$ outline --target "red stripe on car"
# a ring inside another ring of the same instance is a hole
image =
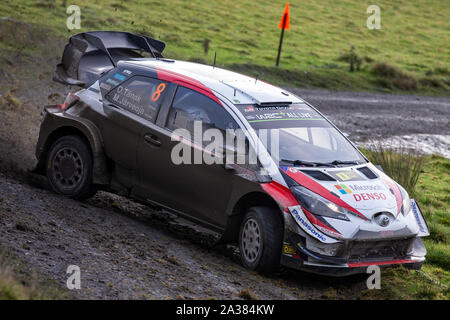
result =
[[[308,218],[313,224],[331,231],[332,232],[338,234],[336,235],[340,235],[342,234],[333,228],[325,224],[308,211],[303,207],[302,208],[303,212],[305,213]]]
[[[328,200],[354,213],[364,220],[370,220],[364,216],[364,215],[354,208],[349,205],[320,184],[315,181],[314,180],[298,170],[292,170],[288,169],[286,173],[292,178],[306,188],[318,194]]]
[[[396,200],[397,208],[397,216],[400,212],[402,207],[402,196],[400,191],[398,187],[388,176],[384,175],[380,175],[380,176],[385,182],[393,192]]]
[[[273,181],[269,183],[265,183],[261,184],[261,186],[265,192],[272,196],[272,197],[278,204],[284,208],[286,208],[292,206],[297,206],[298,202],[288,188],[274,181]]]
[[[216,102],[220,105],[222,105],[220,101],[209,88],[204,85],[200,82],[192,78],[179,74],[175,72],[162,69],[156,67],[157,76],[159,80],[161,80],[179,84],[186,87],[203,94],[207,96]]]
[[[381,261],[375,262],[368,262],[352,263],[348,263],[348,267],[363,267],[373,265],[386,265],[397,264],[412,263],[417,262],[419,261],[408,259],[402,259],[400,260]]]

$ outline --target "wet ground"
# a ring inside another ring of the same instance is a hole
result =
[[[442,97],[432,97],[409,95],[384,94],[355,92],[335,92],[316,90],[294,89],[292,91],[316,107],[331,120],[344,132],[350,134],[350,139],[359,145],[368,147],[372,143],[380,142],[387,147],[396,147],[410,148],[426,154],[436,153],[450,158],[450,99]]]
[[[0,51],[0,247],[12,253],[41,275],[53,279],[64,288],[67,277],[66,270],[69,265],[78,265],[81,269],[82,289],[75,293],[78,298],[223,298],[228,299],[239,298],[249,291],[257,298],[278,299],[343,298],[362,298],[367,292],[364,276],[353,276],[342,279],[330,278],[285,269],[271,277],[264,277],[244,269],[239,263],[235,247],[211,247],[213,236],[169,214],[156,211],[119,196],[101,192],[88,201],[80,202],[58,196],[47,190],[43,181],[30,179],[26,172],[34,165],[34,149],[37,139],[42,107],[46,104],[60,102],[70,89],[51,81],[52,72],[62,50],[62,42],[54,41],[46,43],[42,57],[38,58],[13,50]],[[340,93],[294,89],[299,94],[316,106],[354,140],[365,141],[381,135],[385,137],[401,135],[449,135],[450,99],[359,93]],[[31,30],[28,41],[44,41]]]

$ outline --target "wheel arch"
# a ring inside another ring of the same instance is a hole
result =
[[[38,144],[36,150],[36,157],[38,160],[37,166],[34,170],[35,173],[45,174],[45,168],[48,151],[54,142],[61,137],[68,135],[74,135],[79,136],[86,140],[93,159],[93,183],[99,185],[105,185],[109,184],[109,172],[106,159],[98,130],[93,123],[86,123],[72,119],[63,117],[58,117],[59,126],[50,126],[52,129],[40,133]],[[45,127],[45,122],[41,129]]]
[[[231,214],[228,219],[226,228],[225,229],[220,240],[220,243],[234,243],[238,241],[239,234],[241,222],[249,208],[258,206],[262,206],[271,207],[279,211],[279,217],[283,226],[284,222],[281,209],[278,203],[268,194],[264,192],[260,191],[254,191],[248,193],[244,195],[237,201],[233,207]]]

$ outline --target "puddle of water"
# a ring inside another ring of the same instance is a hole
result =
[[[368,148],[370,148],[381,143],[382,146],[386,148],[397,148],[401,146],[403,148],[416,150],[420,153],[427,154],[438,154],[446,158],[450,158],[450,135],[442,135],[420,134],[416,134],[414,135],[392,136],[392,137],[381,139],[377,139],[367,142],[356,142],[357,146]]]

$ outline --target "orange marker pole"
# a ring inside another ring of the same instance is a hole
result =
[[[277,68],[279,65],[281,53],[283,39],[284,37],[284,33],[286,22],[286,15],[284,15],[283,18],[283,26],[281,30],[281,32],[279,44],[278,53],[276,63]]]
[[[284,30],[286,29],[290,29],[289,14],[289,3],[287,3],[283,13],[283,15],[279,25],[279,28],[281,28],[281,32],[279,45],[277,58],[276,63],[277,68],[279,65],[281,53],[283,39],[284,37]]]

